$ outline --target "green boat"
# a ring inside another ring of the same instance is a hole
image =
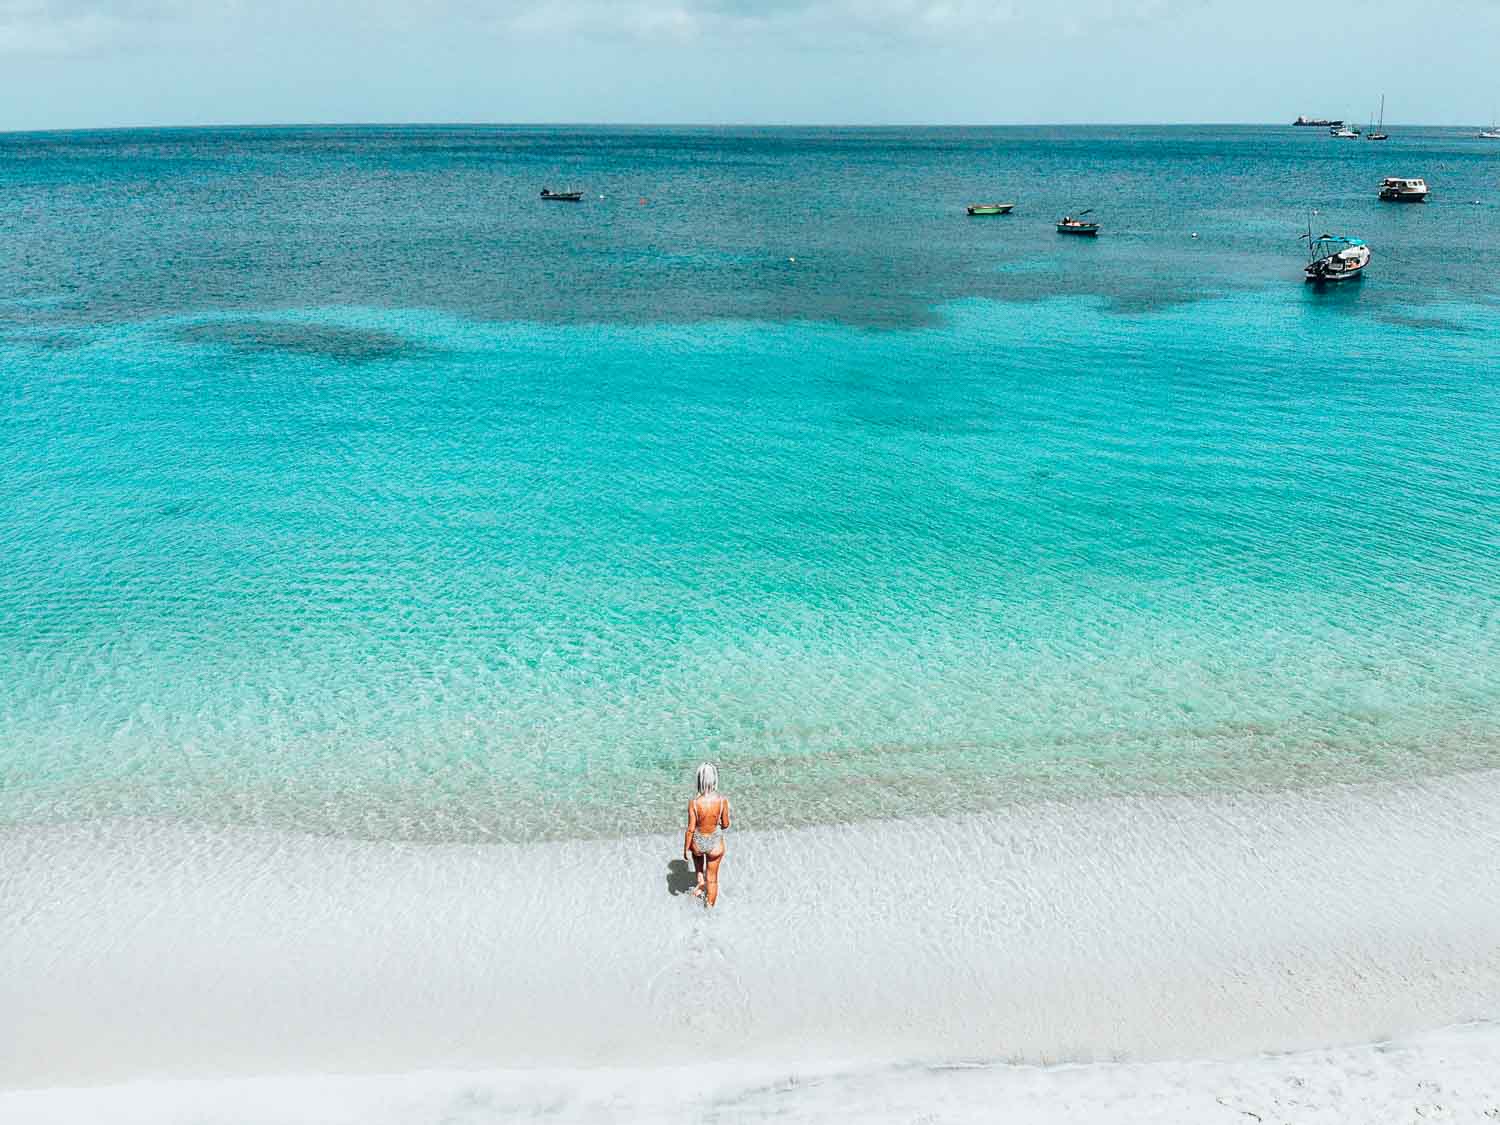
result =
[[[1015,205],[1014,203],[978,203],[968,205],[966,209],[969,216],[976,216],[1003,215],[1011,212]]]

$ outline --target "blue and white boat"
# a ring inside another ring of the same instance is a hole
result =
[[[1305,281],[1314,283],[1339,282],[1359,277],[1369,262],[1372,253],[1362,240],[1329,234],[1313,237],[1310,232],[1304,236],[1309,245],[1309,260],[1304,270]]]

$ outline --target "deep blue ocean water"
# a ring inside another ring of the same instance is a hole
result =
[[[451,127],[138,131],[0,137],[0,823],[146,813],[383,836],[490,838],[638,831],[662,823],[697,760],[718,760],[749,825],[943,811],[956,797],[989,803],[1122,792],[1300,785],[1450,771],[1500,762],[1500,284],[1488,260],[1500,239],[1500,148],[1452,130],[1395,129],[1387,144],[1335,141],[1316,128],[755,130]],[[1375,253],[1367,278],[1339,292],[1303,286],[1298,232],[1312,225],[1364,238]],[[1389,174],[1426,176],[1434,197],[1422,207],[1378,203],[1375,188]],[[1105,226],[1098,241],[1059,238],[1051,220],[1089,206]],[[1011,217],[967,219],[965,202],[1016,200]],[[542,185],[586,192],[577,206],[540,202]]]

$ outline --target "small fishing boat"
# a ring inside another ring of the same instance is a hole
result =
[[[549,188],[544,187],[540,194],[541,199],[549,201],[574,202],[581,202],[583,192],[573,191],[554,192]]]
[[[976,203],[966,206],[967,215],[974,216],[1004,215],[1010,213],[1014,209],[1015,203]]]
[[[1500,124],[1496,124],[1496,118],[1492,111],[1492,124],[1488,129],[1480,131],[1477,135],[1478,139],[1500,140]]]
[[[1378,127],[1372,120],[1372,128],[1365,134],[1365,139],[1372,141],[1380,141],[1389,140],[1388,136],[1383,129],[1383,123],[1385,96],[1382,94],[1380,109],[1379,122]]]
[[[1307,282],[1319,284],[1349,280],[1361,276],[1371,257],[1371,252],[1363,241],[1327,233],[1314,237],[1310,232],[1301,237],[1309,243],[1309,259],[1303,273]]]
[[[1357,139],[1360,135],[1358,131],[1346,125],[1343,125],[1336,128],[1330,129],[1330,135],[1336,138],[1343,139]]]
[[[1082,216],[1089,214],[1092,209],[1087,209],[1074,216],[1065,216],[1057,221],[1056,226],[1058,233],[1078,235],[1097,236],[1100,228],[1098,223],[1083,220]]]
[[[1386,201],[1405,202],[1425,202],[1430,192],[1423,178],[1387,177],[1382,180],[1379,191],[1379,198]]]

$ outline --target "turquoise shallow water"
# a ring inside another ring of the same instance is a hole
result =
[[[969,153],[945,134],[877,138],[850,160],[852,180],[885,178],[891,202],[858,224],[816,202],[802,215],[772,186],[778,175],[834,175],[838,142],[716,142],[639,157],[674,184],[717,143],[728,165],[702,174],[775,201],[762,230],[712,228],[697,247],[679,209],[622,209],[601,234],[512,198],[515,244],[549,246],[497,259],[463,235],[473,196],[412,197],[402,177],[459,175],[439,157],[350,140],[175,138],[166,157],[131,133],[84,143],[6,139],[4,173],[20,186],[5,221],[24,236],[0,330],[5,456],[0,477],[0,822],[146,813],[419,839],[637,832],[671,817],[691,765],[719,760],[750,825],[932,812],[962,793],[984,802],[1416,776],[1500,761],[1500,364],[1497,290],[1440,254],[1440,237],[1491,210],[1367,208],[1377,262],[1355,292],[1316,294],[1299,285],[1295,230],[1251,213],[1204,244],[1149,229],[1179,191],[1197,220],[1283,164],[1331,196],[1352,171],[1305,136],[1127,137],[1136,166],[1176,169],[1114,239],[1062,246],[1037,214],[1006,227],[953,221],[955,166],[985,164],[1003,141],[1080,193],[1117,184],[1118,137],[1007,137]],[[375,219],[319,260],[306,232],[347,178],[416,256],[407,260],[369,237]],[[309,176],[246,197],[209,191],[229,142]],[[925,166],[948,194],[923,221],[942,234],[907,257],[900,210],[921,193]],[[1422,156],[1482,191],[1488,171],[1460,140],[1438,137]],[[54,261],[63,216],[106,246]],[[544,158],[586,180],[591,167],[567,133]],[[175,266],[150,253],[175,222],[186,248]],[[496,166],[529,183],[543,157],[511,155]],[[619,176],[625,149],[608,133],[598,176]]]

